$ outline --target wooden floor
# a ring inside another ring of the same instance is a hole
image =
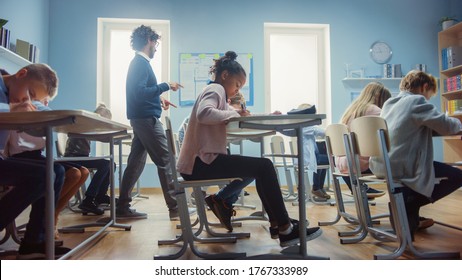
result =
[[[157,241],[161,239],[170,239],[180,232],[176,228],[176,223],[169,220],[167,210],[159,189],[142,189],[141,193],[149,198],[135,198],[132,205],[138,211],[148,213],[148,219],[129,221],[132,226],[131,231],[109,228],[102,238],[73,257],[74,259],[95,260],[111,259],[116,260],[152,260],[154,255],[171,253],[178,250],[180,246],[158,246]],[[388,253],[396,244],[392,242],[380,242],[370,237],[357,244],[342,245],[339,241],[338,232],[352,229],[343,220],[335,225],[322,227],[323,233],[321,237],[307,243],[309,255],[328,257],[333,260],[364,260],[373,259],[373,253]],[[234,244],[201,244],[197,247],[203,252],[247,252],[248,256],[270,253],[278,253],[281,249],[277,240],[270,239],[266,221],[242,221],[242,227],[235,228],[235,232],[251,232],[251,237],[247,239],[240,239]],[[462,251],[462,231],[436,224],[430,228],[419,232],[415,237],[415,244],[417,248],[424,250]],[[421,216],[430,217],[437,221],[462,227],[462,188],[454,193],[433,205],[425,206],[421,211]],[[336,213],[336,206],[322,205],[315,205],[309,201],[307,205],[307,216],[311,225],[317,225],[318,221],[327,221],[333,219]],[[98,218],[94,216],[83,216],[66,209],[60,216],[59,227],[92,222]],[[64,242],[65,246],[74,247],[86,237],[98,229],[90,228],[84,233],[61,234],[61,238]],[[260,207],[260,202],[254,188],[248,187],[250,195],[245,197],[245,205],[257,205],[257,211]],[[387,209],[386,196],[376,199],[377,205],[371,207],[372,214],[384,213]],[[297,218],[299,209],[290,202],[285,203],[291,217]],[[246,216],[255,211],[247,208],[237,208],[237,216]],[[11,240],[0,246],[3,249],[15,249],[18,245]],[[27,221],[27,213],[23,213],[17,220],[18,224]],[[189,250],[182,259],[198,259]],[[381,219],[381,226],[389,226],[389,219]],[[347,204],[348,212],[354,212],[353,204]],[[209,210],[207,216],[213,221],[217,221]],[[220,227],[215,230],[225,232]],[[207,192],[214,192],[213,188]],[[403,259],[411,257],[407,255]]]

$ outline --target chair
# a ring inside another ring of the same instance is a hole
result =
[[[287,184],[287,190],[282,190],[284,201],[293,201],[297,199],[297,195],[295,191],[291,173],[290,169],[293,168],[293,164],[287,160],[293,157],[285,152],[285,142],[283,137],[279,135],[271,136],[270,144],[271,154],[264,154],[265,157],[269,157],[271,159],[276,170],[276,172],[279,181],[281,181],[279,173],[279,169],[283,169],[285,177]]]
[[[346,155],[345,148],[343,141],[343,136],[349,134],[348,127],[343,124],[332,124],[326,127],[325,138],[330,172],[332,175],[333,189],[335,197],[337,209],[337,215],[333,221],[327,222],[318,222],[318,226],[323,226],[336,224],[342,217],[346,222],[358,225],[358,220],[356,216],[346,212],[344,202],[355,202],[353,201],[344,201],[339,181],[339,178],[345,176],[349,176],[349,174],[342,173],[338,171],[335,165],[335,157],[344,156]],[[359,230],[347,233],[339,232],[339,236],[352,235],[359,233]]]
[[[191,188],[200,190],[201,187],[227,184],[235,180],[239,180],[241,178],[228,178],[208,180],[190,180],[186,181],[179,178],[176,168],[176,148],[170,119],[166,116],[165,120],[166,126],[166,135],[168,144],[170,164],[173,182],[175,189],[180,219],[181,229],[182,233],[177,239],[170,241],[159,241],[158,245],[173,244],[182,241],[183,243],[182,248],[177,253],[166,255],[158,255],[154,256],[154,259],[178,259],[184,254],[189,246],[192,252],[198,257],[206,259],[226,259],[241,258],[246,256],[246,253],[222,253],[212,254],[201,252],[196,248],[195,243],[196,237],[193,231],[190,219],[185,191],[185,188]],[[220,241],[223,238],[208,238],[206,242],[213,242],[216,240]]]
[[[357,225],[357,227],[351,231],[345,231],[337,233],[341,237],[360,235],[353,238],[341,238],[340,241],[342,244],[355,243],[364,239],[367,234],[358,219],[358,213],[361,213],[358,203],[364,201],[361,199],[356,199],[344,201],[339,182],[339,177],[350,176],[349,173],[342,173],[338,171],[335,165],[335,157],[347,156],[347,154],[344,142],[345,137],[348,141],[349,134],[348,127],[343,124],[331,124],[326,129],[326,145],[330,170],[332,174],[334,187],[334,194],[336,198],[337,206],[337,216],[333,221],[327,222],[319,222],[318,225],[323,226],[336,224],[341,218],[351,224]],[[351,214],[346,212],[344,204],[347,203],[355,203],[356,211],[356,215]],[[388,214],[379,214],[381,215],[372,216],[371,219],[373,224],[380,224],[379,218],[383,218],[388,216]],[[377,204],[373,201],[365,201],[363,202],[374,206]],[[349,162],[349,166],[354,163]],[[353,192],[356,192],[353,187]]]
[[[389,204],[390,210],[394,224],[395,233],[389,231],[381,228],[373,227],[369,215],[364,215],[368,209],[361,209],[362,213],[361,218],[363,224],[369,233],[375,238],[379,240],[389,240],[398,242],[398,246],[391,254],[374,255],[374,259],[395,259],[401,256],[407,248],[416,258],[460,258],[460,252],[420,252],[414,247],[408,222],[402,190],[404,186],[398,181],[394,180],[391,172],[390,161],[388,155],[389,145],[388,130],[386,122],[383,118],[376,116],[365,116],[353,120],[350,126],[350,139],[352,155],[355,162],[356,170],[350,172],[350,176],[354,176],[353,180],[356,187],[360,186],[362,182],[367,182],[383,180],[386,183],[390,202]],[[374,176],[362,176],[359,169],[359,156],[379,157],[384,163],[385,169],[385,178],[378,178]],[[363,188],[358,188],[364,198],[367,191]],[[362,203],[361,206],[367,206],[367,203]]]

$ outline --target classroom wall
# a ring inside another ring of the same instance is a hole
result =
[[[44,51],[43,61],[47,62],[58,71],[60,78],[59,96],[52,102],[55,109],[79,108],[93,110],[96,103],[96,55],[97,17],[109,17],[171,20],[171,81],[178,80],[178,52],[223,52],[227,50],[254,53],[254,75],[255,106],[248,108],[254,112],[264,112],[264,66],[263,23],[268,22],[291,23],[318,23],[330,25],[331,58],[332,120],[337,122],[350,100],[350,95],[344,89],[341,81],[345,76],[345,63],[365,67],[366,76],[381,75],[381,66],[373,63],[369,57],[369,47],[375,40],[383,40],[389,43],[393,49],[392,64],[401,64],[404,74],[419,63],[427,64],[429,72],[438,77],[437,34],[440,29],[437,21],[443,16],[456,16],[462,20],[462,0],[389,0],[385,1],[353,0],[348,1],[338,0],[323,1],[315,0],[300,0],[270,1],[260,0],[246,1],[178,0],[165,1],[157,0],[40,0],[0,0],[0,17],[5,17],[6,12],[10,19],[9,28],[18,27],[26,37],[34,38]],[[148,166],[142,177],[142,186],[158,186],[157,174],[152,166]],[[173,124],[176,128],[190,111],[188,107],[175,109],[171,114]],[[435,142],[435,159],[442,159],[441,143]],[[178,103],[178,95],[173,93],[171,98],[173,103]],[[24,9],[25,3],[37,9]],[[439,99],[433,99],[434,104],[439,105]],[[49,11],[45,10],[49,3]]]
[[[16,42],[16,39],[22,39],[40,47],[40,60],[44,62],[48,62],[48,55],[49,31],[48,27],[49,23],[49,0],[0,0],[0,18],[9,20],[9,22],[4,26],[11,31],[10,42]],[[2,60],[0,55],[0,65],[4,65],[6,62]],[[11,69],[8,67],[9,71],[14,71],[17,69]]]

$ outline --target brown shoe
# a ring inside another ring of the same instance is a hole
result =
[[[434,225],[434,220],[430,218],[420,217],[419,218],[419,224],[417,230],[420,230],[428,228]]]
[[[313,190],[312,193],[316,198],[321,198],[319,199],[327,200],[331,198],[332,197],[328,194],[326,192],[324,189],[321,189],[317,190]]]
[[[226,203],[222,200],[218,198],[214,195],[210,195],[205,198],[206,203],[215,215],[220,221],[223,226],[231,232],[233,229],[231,222],[231,217],[236,215],[236,213],[232,206],[226,205]]]

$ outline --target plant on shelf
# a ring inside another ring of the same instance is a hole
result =
[[[452,16],[445,16],[447,17],[443,17],[439,20],[439,24],[442,28],[444,30],[454,25],[459,20],[456,17]]]
[[[0,28],[1,28],[9,21],[5,19],[0,19]]]

